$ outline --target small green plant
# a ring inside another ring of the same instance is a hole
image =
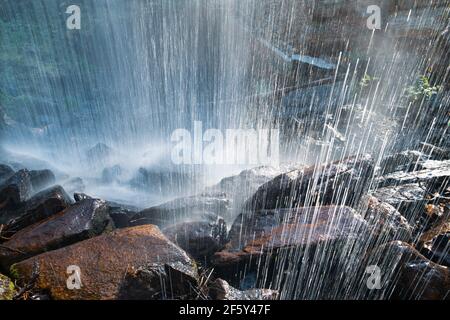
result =
[[[414,85],[410,86],[406,89],[406,96],[410,101],[415,102],[424,99],[429,100],[441,90],[441,86],[431,86],[429,79],[425,76],[421,76],[416,81]]]
[[[373,82],[378,80],[378,78],[377,77],[373,77],[366,73],[361,80],[360,79],[359,86],[362,88],[366,88],[372,84]]]

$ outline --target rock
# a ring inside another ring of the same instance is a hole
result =
[[[339,273],[329,272],[326,281],[318,274],[324,270],[346,270],[348,276],[356,266],[358,259],[362,259],[365,248],[360,247],[370,238],[367,224],[359,214],[349,207],[331,206],[327,207],[314,207],[291,209],[264,210],[251,214],[242,214],[237,218],[230,231],[229,235],[230,241],[223,250],[213,255],[212,262],[216,272],[221,276],[234,283],[238,281],[245,281],[244,277],[258,270],[266,270],[259,275],[264,279],[257,279],[249,286],[264,286],[270,283],[278,283],[280,287],[275,287],[289,298],[317,298],[332,297],[339,292],[338,288],[346,281],[353,281],[348,277],[344,277],[345,272]],[[316,286],[313,293],[320,296],[309,295],[307,287],[313,286],[314,281]],[[334,281],[333,291],[325,288]],[[321,268],[314,267],[314,263],[321,263]],[[302,273],[297,269],[301,265]],[[296,286],[302,288],[302,290],[296,290]],[[351,252],[352,259],[348,258]]]
[[[74,193],[74,199],[77,203],[78,202],[89,199],[93,199],[94,198],[86,194],[82,193]]]
[[[66,190],[68,194],[80,193],[84,192],[85,188],[86,188],[84,183],[82,179],[78,177],[77,178],[73,178],[63,183],[63,186],[65,190]]]
[[[224,280],[220,279],[216,279],[215,281],[211,283],[208,287],[208,293],[211,299],[216,300],[274,300],[278,299],[279,294],[276,290],[264,289],[254,289],[243,291],[237,289],[231,286]]]
[[[0,164],[0,183],[4,183],[2,182],[8,179],[13,175],[14,175],[14,171],[10,166],[2,164]]]
[[[225,221],[223,219],[219,219],[216,223],[200,221],[186,222],[170,226],[163,229],[162,232],[173,242],[199,261],[203,261],[207,260],[216,252],[223,248],[227,239],[227,230]]]
[[[381,290],[372,290],[372,298],[384,298],[412,300],[436,300],[449,299],[448,293],[450,289],[450,276],[449,269],[432,262],[422,255],[410,245],[399,241],[394,241],[379,247],[370,254],[368,264],[378,266],[381,271]]]
[[[422,254],[432,261],[443,266],[450,267],[450,230],[447,230],[447,232],[438,235],[426,243],[425,242],[424,247],[421,251]]]
[[[128,273],[125,278],[124,282],[120,288],[119,299],[128,300],[183,299],[194,299],[198,294],[192,289],[198,287],[198,276],[197,271],[192,261],[181,261],[163,264],[159,263],[146,265]]]
[[[387,186],[395,186],[399,185],[406,184],[420,183],[424,185],[429,185],[435,183],[444,179],[449,180],[450,178],[450,160],[440,161],[432,160],[428,160],[421,164],[422,170],[410,172],[406,172],[402,171],[392,173],[388,175],[382,177],[378,179],[378,183],[380,187]]]
[[[423,169],[421,164],[428,159],[422,152],[410,150],[402,152],[387,156],[383,158],[380,164],[380,173],[383,175],[399,171],[406,172],[410,172]]]
[[[246,201],[245,208],[248,210],[255,210],[298,207],[305,206],[316,205],[318,201],[321,205],[339,204],[337,205],[357,205],[362,194],[367,190],[373,174],[373,167],[370,156],[364,156],[360,158],[354,157],[318,167],[313,166],[303,170],[294,170],[280,175],[260,187],[257,191],[250,199]]]
[[[16,217],[7,224],[3,232],[4,236],[9,237],[16,232],[38,222],[56,214],[62,211],[71,205],[73,202],[61,186],[54,186],[36,194],[24,203],[16,212]]]
[[[17,209],[20,204],[29,198],[32,192],[32,187],[28,170],[24,169],[17,172],[3,183],[0,187],[0,225],[8,222],[4,216],[2,211],[8,210],[12,210]]]
[[[54,173],[50,170],[46,169],[47,170],[34,170],[30,171],[30,178],[34,191],[38,191],[55,183],[56,178],[55,177]]]
[[[427,193],[425,188],[417,183],[407,184],[396,186],[383,187],[376,190],[371,195],[380,201],[388,204],[392,206],[405,217],[412,226],[416,226],[417,225],[425,210],[425,205],[428,204],[429,200],[425,198]]]
[[[221,193],[204,193],[199,195],[189,197],[179,198],[156,207],[151,207],[140,212],[132,218],[131,224],[135,226],[145,224],[154,224],[162,227],[186,221],[198,220],[199,221],[209,221],[216,222],[219,216],[227,216],[232,207],[232,203],[227,194]]]
[[[108,207],[104,201],[90,199],[79,202],[59,213],[50,217],[45,220],[21,230],[13,235],[11,238],[0,247],[0,264],[5,270],[12,264],[43,252],[60,248],[85,239],[93,237],[113,228],[112,221],[108,214]]]
[[[169,265],[176,265],[177,270],[187,270],[189,275],[196,276],[195,265],[186,253],[167,239],[156,226],[149,225],[121,229],[56,250],[42,254],[16,264],[12,266],[11,273],[22,282],[29,282],[34,265],[39,265],[39,273],[36,283],[38,289],[48,291],[53,299],[107,300],[120,298],[124,299],[136,297],[133,292],[127,291],[129,275],[140,268],[151,265],[155,267]],[[77,290],[69,290],[66,285],[68,276],[67,271],[68,266],[78,266],[80,271],[81,288]],[[156,286],[152,288],[154,293],[160,290],[161,282],[157,282],[153,277],[149,276],[143,283],[148,287],[152,282]],[[166,293],[170,294],[170,287],[166,287]],[[155,275],[159,275],[158,271]]]
[[[14,283],[7,277],[1,274],[0,275],[0,301],[3,300],[12,300],[15,296],[17,293]]]
[[[373,231],[380,239],[380,241],[387,242],[395,240],[401,240],[407,242],[412,241],[413,235],[413,229],[405,218],[391,205],[380,201],[376,198],[372,196],[367,196],[362,199],[363,204],[364,218],[366,220]]]

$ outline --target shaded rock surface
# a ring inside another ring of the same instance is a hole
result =
[[[190,261],[185,259],[184,261],[179,261],[162,264],[160,263],[148,264],[135,270],[127,274],[119,292],[119,299],[129,300],[180,299],[191,299],[198,298],[198,294],[194,290],[198,285],[198,275],[194,264]]]
[[[17,209],[20,203],[28,199],[33,191],[31,183],[29,171],[24,169],[17,172],[3,183],[0,187],[0,224],[8,223],[8,218],[4,214],[5,210],[12,210]]]
[[[14,174],[14,170],[9,166],[8,165],[0,164],[0,183],[2,183],[9,178]]]
[[[16,217],[7,224],[3,231],[4,236],[10,236],[14,233],[24,228],[47,218],[69,207],[73,202],[61,186],[55,186],[40,192],[36,194],[28,200],[18,209],[14,212]]]
[[[437,300],[450,299],[449,295],[450,287],[450,273],[448,268],[437,264],[429,260],[410,245],[399,241],[395,241],[383,245],[370,254],[369,259],[369,265],[375,265],[379,267],[381,271],[381,290],[375,290],[372,294],[371,298],[383,298],[415,300]]]
[[[56,250],[42,254],[16,264],[11,269],[13,274],[23,282],[29,281],[35,265],[39,266],[39,273],[36,283],[36,289],[48,291],[53,299],[100,299],[104,300],[122,298],[134,298],[140,296],[126,290],[128,280],[126,275],[146,266],[150,265],[164,268],[166,264],[170,265],[177,264],[177,269],[186,270],[190,276],[195,277],[196,272],[194,264],[184,251],[180,249],[166,238],[155,225],[147,225],[130,228],[121,229]],[[80,290],[69,290],[66,285],[67,277],[67,267],[73,265],[78,266],[80,271],[81,286]],[[143,280],[143,284],[155,292],[161,291],[161,284],[154,276],[158,277],[161,273],[157,272],[153,275]],[[166,292],[170,292],[170,288],[165,288]]]
[[[413,237],[413,227],[411,227],[406,219],[391,205],[380,201],[376,198],[372,196],[367,196],[363,198],[363,207],[365,211],[364,217],[375,234],[381,238],[380,240],[385,242],[395,240],[402,240],[406,242],[411,241]]]
[[[340,205],[356,205],[363,194],[367,191],[373,172],[373,165],[369,156],[364,156],[360,158],[355,157],[317,167],[315,166],[302,170],[294,170],[280,175],[263,185],[258,190],[245,204],[245,208],[249,210],[254,210],[284,208],[315,205],[318,201],[321,205],[339,204]],[[348,192],[351,188],[352,192]]]
[[[280,294],[276,290],[264,289],[253,289],[242,291],[235,288],[230,285],[224,280],[220,279],[217,279],[209,285],[208,289],[208,293],[211,299],[216,300],[276,300]]]
[[[54,173],[50,170],[46,169],[47,170],[34,170],[30,171],[30,178],[32,186],[34,191],[38,191],[55,183],[56,178],[55,177]]]
[[[164,228],[162,231],[168,238],[170,240],[179,246],[195,258],[202,262],[209,258],[216,252],[223,248],[227,239],[227,232],[226,223],[220,218],[216,223],[199,221],[181,223]]]
[[[204,193],[199,195],[189,197],[179,198],[156,207],[151,207],[140,212],[133,217],[131,223],[132,225],[153,224],[163,227],[169,225],[185,221],[191,221],[195,220],[216,222],[220,216],[227,216],[231,209],[232,203],[227,194],[223,193]]]
[[[113,225],[108,214],[108,208],[104,201],[89,199],[78,203],[57,214],[17,232],[6,242],[0,248],[0,264],[4,269],[8,269],[11,264],[42,252],[59,248],[100,234],[107,230],[111,229]]]

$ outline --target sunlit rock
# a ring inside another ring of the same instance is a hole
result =
[[[111,219],[108,214],[108,208],[105,202],[92,199],[79,202],[59,213],[17,232],[6,242],[0,248],[0,264],[3,269],[7,269],[12,264],[43,252],[60,248],[85,239],[90,238],[112,229],[113,225]]]
[[[147,225],[117,230],[73,245],[39,255],[11,266],[11,273],[22,282],[27,283],[32,276],[33,270],[38,266],[38,277],[36,283],[36,290],[48,291],[52,299],[99,299],[106,300],[122,298],[144,298],[138,294],[139,286],[129,288],[126,283],[133,283],[126,274],[130,274],[142,284],[142,293],[147,298],[151,298],[153,293],[165,293],[170,295],[170,288],[161,288],[161,282],[157,281],[160,273],[149,274],[145,272],[142,282],[140,282],[138,269],[147,265],[162,269],[167,264],[177,270],[186,270],[190,276],[195,277],[196,272],[195,266],[186,253],[169,241],[155,226]],[[77,266],[81,280],[79,290],[70,290],[67,286],[68,275],[67,271],[69,266]],[[154,291],[147,291],[150,287]]]
[[[243,291],[237,289],[228,284],[225,280],[220,279],[216,279],[215,281],[208,285],[208,293],[211,299],[216,300],[276,300],[280,294],[276,290],[264,289],[251,289]]]

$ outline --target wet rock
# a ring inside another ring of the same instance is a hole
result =
[[[78,202],[89,199],[93,199],[94,198],[86,194],[82,193],[74,193],[74,199],[77,203]]]
[[[24,169],[17,172],[3,183],[0,187],[0,224],[8,222],[4,216],[2,211],[9,210],[14,210],[18,208],[20,204],[29,198],[32,192],[32,187],[30,179],[29,170]]]
[[[0,275],[0,301],[3,300],[12,300],[15,296],[17,293],[14,283],[7,277],[1,274]]]
[[[394,241],[380,247],[370,254],[369,264],[378,266],[381,271],[381,290],[374,290],[375,298],[384,298],[412,300],[436,300],[449,299],[448,294],[450,287],[450,273],[448,268],[442,266],[432,262],[422,255],[410,245],[399,241]]]
[[[163,227],[181,222],[194,220],[201,221],[209,221],[216,222],[219,216],[228,216],[232,206],[232,202],[226,193],[205,193],[195,196],[180,198],[174,200],[161,205],[143,210],[133,217],[131,223],[132,225],[153,224]]]
[[[436,236],[432,239],[424,244],[424,248],[421,251],[422,254],[432,261],[443,266],[450,267],[450,230],[446,230],[448,232],[440,234]]]
[[[399,171],[406,172],[410,172],[419,170],[423,168],[421,164],[428,159],[421,151],[408,150],[402,152],[391,155],[384,157],[380,164],[380,173],[383,175]]]
[[[407,184],[420,183],[424,185],[429,185],[437,182],[438,181],[440,182],[444,179],[449,180],[450,176],[450,160],[440,161],[433,160],[429,160],[422,163],[421,166],[423,170],[408,172],[401,171],[392,173],[388,175],[382,177],[378,179],[378,183],[380,187],[387,186],[394,186],[398,185]]]
[[[120,288],[119,299],[127,300],[182,299],[194,299],[199,294],[192,289],[198,287],[198,275],[194,263],[191,261],[185,260],[163,264],[159,263],[153,264],[148,264],[133,271],[128,273],[125,278],[124,282]]]
[[[26,282],[30,280],[34,265],[39,265],[39,273],[36,283],[37,289],[48,291],[53,299],[107,300],[120,298],[124,299],[136,297],[133,292],[127,291],[128,274],[132,274],[137,269],[150,265],[155,266],[176,265],[177,270],[186,270],[185,273],[195,277],[196,272],[194,263],[184,251],[180,249],[166,238],[155,225],[146,225],[137,227],[122,229],[77,243],[73,245],[39,255],[16,264],[11,268],[11,272],[22,282]],[[69,290],[66,285],[68,275],[67,270],[68,266],[79,266],[81,285],[80,290]],[[153,293],[161,289],[161,282],[155,283],[155,278],[150,276],[149,281],[157,286],[153,288]],[[145,285],[149,288],[148,281],[143,281]],[[170,292],[170,288],[166,288],[166,292]],[[151,293],[146,291],[147,297]]]
[[[216,223],[210,222],[185,222],[164,228],[162,231],[168,238],[170,240],[179,246],[196,259],[200,261],[208,260],[213,254],[223,248],[227,239],[227,230],[225,221],[223,219],[219,219]]]
[[[328,207],[312,207],[293,209],[264,210],[251,214],[242,214],[238,216],[230,231],[229,236],[230,241],[223,250],[213,255],[212,263],[220,276],[234,283],[241,280],[244,274],[248,274],[257,269],[265,270],[263,286],[271,281],[281,281],[287,274],[286,283],[297,284],[302,287],[302,281],[307,281],[305,274],[299,276],[297,266],[302,266],[303,270],[310,270],[310,277],[317,276],[318,270],[313,268],[314,261],[319,255],[328,262],[322,267],[330,268],[334,265],[335,271],[347,264],[350,270],[349,258],[345,255],[346,249],[350,247],[355,248],[353,265],[361,253],[356,251],[359,247],[359,242],[364,242],[369,235],[367,224],[359,214],[349,207],[335,206]],[[335,281],[334,289],[338,288],[343,276],[330,273],[326,280],[330,283]],[[291,298],[300,298],[305,292],[295,292],[295,286],[287,289],[286,294]],[[317,293],[334,295],[331,289],[329,292],[318,290]],[[325,280],[321,283],[317,283],[318,287],[325,286]],[[284,258],[288,256],[293,257],[290,261]],[[339,281],[336,277],[341,277]]]
[[[38,222],[54,215],[62,211],[71,205],[73,202],[61,186],[54,186],[36,194],[24,203],[15,213],[15,218],[8,223],[4,229],[3,234],[4,236],[9,237],[16,232]]]
[[[317,167],[313,166],[303,170],[294,170],[280,175],[260,187],[257,191],[250,199],[246,201],[245,208],[248,210],[259,210],[264,209],[287,208],[314,205],[319,201],[321,205],[339,204],[340,205],[357,205],[361,196],[368,188],[373,172],[373,166],[369,155],[358,158],[354,157]]]
[[[2,183],[13,175],[14,175],[14,171],[10,166],[2,164],[0,164],[0,183]]]
[[[279,294],[276,290],[264,289],[254,289],[242,291],[235,288],[231,286],[224,280],[220,279],[216,279],[215,281],[211,283],[208,287],[208,293],[211,299],[216,300],[274,300],[278,299]]]
[[[376,198],[372,196],[367,196],[362,199],[364,211],[365,211],[364,218],[366,220],[373,231],[380,239],[382,241],[386,242],[396,240],[401,240],[407,242],[411,241],[413,236],[413,227],[411,227],[406,219],[391,205],[380,201]]]
[[[5,270],[12,264],[43,252],[60,248],[85,239],[93,237],[113,228],[112,221],[108,214],[108,207],[104,201],[90,199],[79,202],[59,213],[50,217],[45,220],[21,230],[13,235],[10,240],[2,244],[0,248],[0,264]]]
[[[68,194],[80,193],[84,192],[85,188],[86,188],[84,183],[82,179],[78,177],[77,178],[73,178],[63,183],[63,186],[65,190],[66,190]]]
[[[54,173],[50,170],[46,169],[47,170],[34,170],[30,171],[30,178],[34,191],[38,191],[55,183],[56,178],[55,177]]]
[[[396,186],[392,186],[380,188],[374,191],[372,195],[380,201],[388,204],[392,206],[404,216],[412,226],[416,226],[418,223],[424,212],[425,206],[429,201],[426,197],[427,193],[426,189],[418,183],[407,184]]]

